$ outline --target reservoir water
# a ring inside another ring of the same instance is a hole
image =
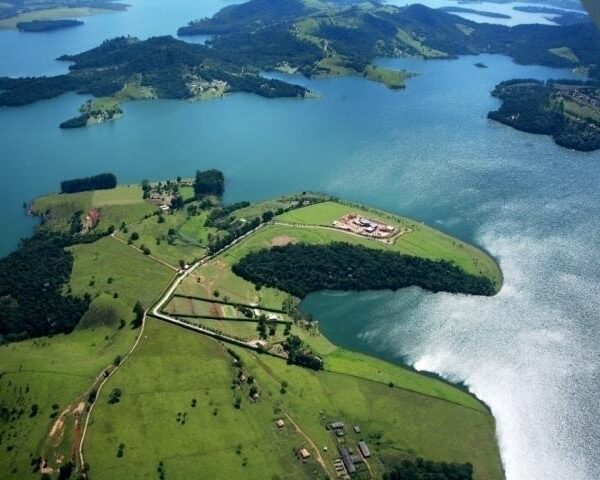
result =
[[[600,394],[600,261],[595,253],[600,237],[600,153],[577,153],[557,147],[549,138],[521,133],[487,120],[486,113],[498,105],[489,92],[498,81],[516,77],[567,77],[571,73],[537,66],[519,66],[503,56],[464,57],[454,61],[383,60],[379,63],[420,73],[404,91],[392,91],[357,77],[315,80],[285,77],[313,89],[321,98],[308,100],[269,100],[241,94],[210,102],[154,101],[126,103],[122,120],[78,130],[58,130],[58,122],[73,116],[85,97],[71,94],[21,108],[0,110],[0,188],[2,192],[0,254],[14,249],[18,238],[29,234],[34,222],[23,215],[21,204],[42,193],[56,190],[61,179],[113,170],[122,182],[190,175],[196,168],[217,167],[226,173],[228,200],[254,200],[303,189],[320,190],[417,218],[485,248],[498,259],[505,275],[504,289],[493,299],[426,293],[416,290],[354,294],[328,292],[312,295],[302,305],[321,321],[322,329],[337,343],[408,363],[464,383],[490,406],[497,420],[498,437],[508,480],[563,478],[586,480],[600,478],[600,423],[597,416]],[[56,40],[85,49],[108,37],[129,32],[143,36],[170,33],[191,18],[210,14],[222,5],[216,0],[199,7],[190,1],[179,1],[175,12],[155,0],[136,1],[130,12],[93,17],[99,24],[91,40]],[[51,35],[45,41],[28,40],[14,32],[0,32],[0,67],[2,74],[55,73],[52,59],[65,51],[55,46]],[[32,46],[19,58],[13,53],[29,41]],[[473,67],[481,60],[489,69]],[[156,5],[155,15],[145,5]],[[4,52],[13,52],[8,64]]]

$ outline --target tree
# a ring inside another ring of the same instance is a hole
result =
[[[92,190],[103,189],[110,189],[115,188],[117,184],[117,180],[115,175],[111,173],[105,173],[89,177],[66,180],[61,182],[61,193],[73,193]]]
[[[138,328],[142,323],[145,312],[145,310],[143,306],[140,301],[137,301],[133,309],[134,314],[135,312],[135,317],[132,323],[133,328]]]
[[[195,196],[198,198],[205,195],[214,195],[220,197],[224,194],[224,176],[222,172],[215,169],[202,171],[197,170],[194,185]]]
[[[185,203],[182,196],[181,195],[177,195],[172,198],[171,203],[171,207],[173,210],[177,210],[183,208],[185,204]]]
[[[119,402],[122,395],[122,390],[118,388],[114,388],[116,389],[113,389],[109,396],[108,404],[114,404]]]
[[[132,232],[130,236],[130,239],[133,241],[137,241],[139,238],[139,233],[137,232]]]
[[[274,214],[271,210],[265,212],[262,214],[262,218],[263,224],[272,220],[274,216]]]

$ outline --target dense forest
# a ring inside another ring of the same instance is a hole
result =
[[[149,88],[160,98],[187,99],[195,96],[193,85],[204,82],[222,81],[226,83],[228,92],[242,91],[270,98],[281,97],[304,97],[307,92],[306,88],[274,79],[261,77],[257,68],[249,68],[244,64],[231,64],[231,54],[201,45],[188,43],[167,36],[151,38],[143,41],[127,36],[105,41],[98,47],[76,55],[64,55],[58,59],[74,62],[68,74],[52,77],[0,78],[0,106],[18,106],[53,97],[72,91],[91,94],[97,97],[113,96],[129,83]]]
[[[205,170],[206,171],[197,170],[194,183],[194,189],[196,197],[199,198],[205,195],[214,195],[220,198],[224,193],[224,187],[225,181],[224,174],[220,171],[215,169]]]
[[[312,292],[323,290],[345,290],[354,291],[390,289],[394,290],[406,287],[417,286],[433,292],[445,292],[481,295],[493,295],[495,291],[492,283],[489,279],[468,274],[459,267],[445,261],[435,261],[367,247],[338,242],[326,245],[314,245],[300,244],[277,247],[248,254],[231,268],[235,274],[259,286],[278,288],[295,296],[302,298]]]
[[[102,189],[111,189],[117,187],[117,180],[115,175],[111,173],[104,173],[93,176],[61,181],[61,193],[74,193],[78,192]]]
[[[83,26],[84,22],[79,20],[60,19],[58,20],[36,20],[16,23],[17,29],[21,31],[30,32],[43,32],[79,26]]]
[[[543,82],[532,79],[518,79],[504,82],[496,86],[492,94],[502,100],[500,108],[496,111],[489,112],[489,118],[525,132],[548,135],[552,136],[556,143],[564,147],[584,151],[592,151],[600,148],[600,124],[590,119],[581,119],[565,114],[564,100],[559,96],[560,91],[556,85],[568,84],[576,88],[578,83],[583,87],[597,85],[593,83],[566,81],[553,81]],[[569,95],[578,90],[570,88]]]
[[[24,241],[18,250],[0,260],[0,336],[9,341],[44,335],[70,332],[75,326],[88,308],[89,298],[79,298],[63,294],[62,290],[70,275],[73,263],[72,254],[63,248],[70,243],[67,239],[57,236],[48,237],[38,234],[32,238]]]
[[[383,480],[472,480],[473,476],[473,467],[470,463],[462,464],[430,461],[418,458],[414,461],[405,460],[398,464],[392,466],[384,475]]]

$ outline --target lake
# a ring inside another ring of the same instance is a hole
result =
[[[419,72],[404,91],[392,91],[358,77],[313,80],[275,75],[307,86],[321,98],[270,100],[242,93],[210,102],[147,101],[124,104],[124,119],[83,129],[64,131],[57,124],[74,115],[85,97],[71,94],[21,108],[0,110],[1,190],[5,193],[0,217],[3,227],[0,249],[5,254],[32,230],[33,220],[23,215],[21,204],[42,193],[55,191],[61,179],[112,170],[122,183],[189,175],[199,168],[221,168],[227,176],[227,200],[257,200],[292,191],[319,190],[417,218],[482,247],[499,260],[506,279],[501,294],[489,299],[418,291],[352,293],[327,292],[311,295],[302,305],[320,320],[323,331],[337,343],[407,363],[464,383],[490,406],[496,418],[500,446],[508,480],[563,478],[578,480],[600,478],[600,427],[597,416],[600,394],[600,260],[594,254],[600,238],[600,153],[579,153],[557,147],[550,138],[522,133],[485,119],[487,112],[499,104],[489,93],[497,82],[514,77],[543,78],[571,76],[569,72],[534,66],[519,66],[503,56],[480,56],[448,61],[381,59],[379,64]],[[57,32],[42,41],[0,31],[0,57],[4,74],[58,73],[52,60],[70,45],[92,46],[107,37],[130,32],[142,36],[172,32],[192,17],[207,15],[221,6],[220,2],[206,2],[191,14],[193,2],[186,0],[176,12],[156,0],[135,2],[130,12],[92,17],[80,32],[98,22],[91,40],[74,31]],[[4,53],[23,47],[23,57],[6,62]],[[485,62],[490,69],[475,68],[475,62]]]

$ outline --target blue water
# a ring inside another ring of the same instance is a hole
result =
[[[228,200],[255,200],[302,189],[320,190],[421,219],[486,249],[499,260],[505,275],[505,287],[495,298],[475,298],[444,294],[432,295],[416,290],[355,294],[324,293],[311,296],[303,305],[320,319],[325,333],[341,344],[400,359],[464,383],[490,405],[497,420],[499,441],[508,480],[563,478],[586,480],[600,478],[600,429],[598,419],[600,344],[600,262],[594,252],[600,237],[600,153],[577,153],[557,147],[549,138],[525,134],[486,120],[486,113],[498,103],[488,92],[501,80],[516,77],[565,77],[571,73],[535,66],[523,67],[502,56],[481,56],[449,61],[383,60],[379,63],[418,72],[405,91],[392,91],[357,77],[317,80],[280,76],[307,86],[321,97],[309,100],[269,100],[241,93],[210,102],[152,101],[126,103],[122,120],[73,131],[58,130],[57,123],[72,116],[86,97],[71,94],[22,108],[0,110],[0,188],[3,193],[1,254],[13,249],[19,237],[29,235],[33,222],[22,214],[21,203],[39,194],[56,190],[63,178],[113,170],[123,183],[187,175],[198,168],[217,167],[226,172]],[[105,24],[92,40],[65,41],[61,31],[56,42],[85,49],[106,37],[131,32],[141,36],[172,32],[191,17],[184,10],[144,0],[127,12],[92,18]],[[0,32],[0,57],[4,73],[39,72],[55,66],[50,59],[65,51],[53,41],[27,40],[13,32]],[[19,47],[31,41],[27,55],[7,66],[2,53]],[[201,17],[220,4],[210,2],[196,7]],[[477,61],[486,63],[490,69],[474,68]]]

